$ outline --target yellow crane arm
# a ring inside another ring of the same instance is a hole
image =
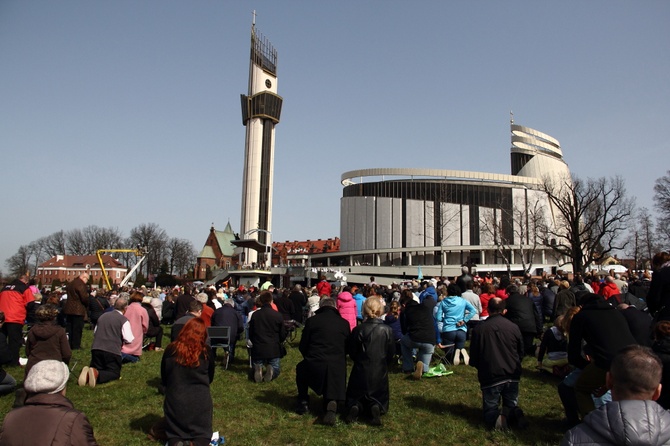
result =
[[[139,257],[143,257],[138,264],[143,260],[147,253],[146,248],[141,248],[139,247],[134,249],[100,249],[96,251],[96,254],[107,289],[108,290],[112,289],[108,274],[104,266],[104,263],[102,258],[102,254],[109,253],[132,253]]]

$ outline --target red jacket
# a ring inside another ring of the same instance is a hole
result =
[[[34,301],[34,296],[27,284],[17,279],[13,282],[5,286],[0,293],[0,311],[5,312],[5,323],[13,323],[24,324],[27,315],[26,306],[28,303]]]
[[[318,282],[316,286],[319,296],[326,295],[329,297],[331,296],[332,288],[330,283],[325,280],[321,280],[323,281]]]
[[[612,296],[615,295],[621,294],[619,289],[618,287],[615,283],[611,282],[606,282],[601,286],[600,290],[600,294],[606,299],[607,299]]]

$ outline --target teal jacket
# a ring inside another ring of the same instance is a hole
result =
[[[458,330],[468,331],[466,323],[478,312],[469,302],[459,296],[448,296],[438,303],[435,315],[439,332],[443,333]],[[465,322],[458,327],[457,323],[461,321]],[[466,315],[466,309],[468,312]]]

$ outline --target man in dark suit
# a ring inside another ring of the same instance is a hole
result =
[[[281,345],[286,338],[287,332],[284,323],[284,319],[280,313],[272,308],[273,299],[271,291],[263,291],[259,297],[261,308],[251,314],[249,322],[249,340],[251,344],[251,355],[254,368],[254,381],[259,382],[269,382],[280,375]]]
[[[325,298],[320,301],[320,307],[313,317],[307,319],[300,342],[300,350],[304,359],[296,367],[296,383],[298,390],[298,405],[296,410],[297,414],[304,414],[309,410],[308,403],[308,388],[312,388],[317,395],[323,395],[326,411],[322,422],[327,425],[334,425],[336,420],[337,402],[346,399],[346,342],[350,332],[349,323],[341,317],[337,309],[335,300],[331,298]]]
[[[242,316],[235,308],[235,303],[233,298],[227,298],[221,307],[215,310],[211,318],[212,326],[226,326],[230,327],[229,356],[229,361],[232,362],[235,356],[235,346],[239,337],[244,330],[244,325]]]
[[[543,324],[542,319],[533,301],[526,295],[520,294],[516,285],[511,285],[506,288],[509,297],[506,299],[506,312],[505,317],[518,326],[522,334],[524,343],[525,354],[529,356],[534,356],[535,352],[534,339],[542,333]]]

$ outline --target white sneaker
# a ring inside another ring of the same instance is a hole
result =
[[[78,378],[78,385],[81,386],[86,386],[88,383],[88,378],[89,368],[88,366],[84,366]]]
[[[465,349],[461,349],[461,352],[463,356],[463,362],[465,365],[469,365],[469,355]]]
[[[460,349],[455,349],[453,362],[454,366],[458,366],[460,363]]]

